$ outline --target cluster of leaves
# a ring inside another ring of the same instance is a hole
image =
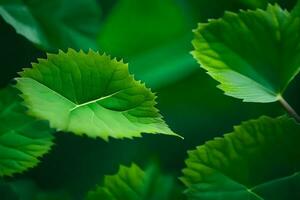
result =
[[[200,23],[194,31],[193,56],[212,78],[220,83],[219,87],[227,95],[249,102],[263,103],[280,102],[289,114],[275,118],[265,116],[245,122],[235,127],[233,132],[207,142],[189,153],[181,180],[187,188],[183,197],[181,187],[172,176],[166,175],[152,165],[144,171],[134,163],[129,167],[121,166],[117,174],[105,177],[103,183],[90,191],[86,196],[86,200],[101,199],[113,200],[164,199],[249,199],[253,200],[270,199],[300,199],[299,185],[300,153],[299,145],[300,137],[299,117],[282,95],[300,70],[300,37],[298,33],[300,28],[300,3],[290,12],[275,4],[269,4],[266,9],[260,9],[235,12],[226,12],[222,18],[210,20],[206,23]],[[98,49],[96,38],[98,30],[93,29],[100,21],[91,20],[83,26],[78,26],[71,20],[79,6],[83,12],[75,14],[96,20],[100,13],[94,1],[51,1],[45,4],[35,0],[25,1],[4,1],[0,3],[0,15],[20,33],[33,43],[48,51],[52,51],[58,47],[62,49],[73,48],[53,54],[49,53],[45,59],[40,59],[29,68],[24,68],[16,79],[16,83],[0,91],[0,177],[10,176],[24,171],[37,165],[40,157],[49,151],[52,145],[55,131],[73,133],[79,136],[85,135],[91,138],[100,138],[104,140],[140,137],[142,133],[161,134],[181,137],[170,129],[156,107],[156,95],[140,81],[135,80],[124,62],[87,48]],[[131,56],[142,50],[132,44],[119,39],[120,35],[108,34],[104,31],[98,40],[103,49],[113,44],[112,52],[123,55],[137,65],[139,58]],[[134,0],[124,1],[119,2],[117,9],[118,13],[103,30],[107,30],[122,26],[121,17],[134,18],[141,10]],[[185,24],[181,16],[172,28],[162,27],[162,33],[156,35],[151,29],[147,32],[160,42],[172,32],[174,37],[186,37],[182,31]],[[6,191],[9,199],[18,199],[20,192],[16,183],[1,183],[0,188]],[[62,193],[58,198],[38,191],[30,199],[69,199]],[[241,3],[250,7],[264,7],[267,1],[245,1]],[[48,18],[49,12],[44,11],[51,7],[64,9],[70,4],[69,12],[62,12],[57,8],[52,18]],[[158,8],[157,13],[162,13],[171,1],[166,1]],[[170,9],[170,16],[178,16],[178,8]],[[124,34],[130,37],[132,28],[124,28]],[[136,6],[136,13],[127,11],[129,7]],[[126,53],[123,49],[131,45],[135,46]],[[149,7],[158,3],[145,1]],[[58,30],[54,28],[59,22],[63,24]],[[145,44],[148,49],[152,49],[150,42]],[[147,14],[141,20],[150,20]],[[144,38],[134,38],[139,42]],[[169,52],[167,47],[161,52]],[[148,58],[146,53],[141,60]],[[166,70],[163,75],[170,71]]]

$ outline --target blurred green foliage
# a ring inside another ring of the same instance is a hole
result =
[[[0,65],[1,73],[0,86],[3,87],[10,83],[20,69],[28,66],[39,57],[45,57],[44,49],[50,49],[55,52],[59,48],[73,47],[86,49],[95,48],[118,57],[124,57],[129,64],[130,71],[136,74],[137,78],[145,81],[147,86],[151,86],[158,95],[158,106],[170,126],[178,133],[184,136],[185,140],[163,136],[158,137],[149,135],[133,140],[112,140],[109,144],[99,139],[95,140],[62,133],[56,133],[56,145],[50,153],[43,157],[40,165],[24,174],[15,176],[16,179],[29,179],[39,188],[44,191],[59,191],[63,189],[73,200],[82,199],[86,192],[102,179],[105,174],[111,174],[116,172],[120,164],[127,165],[133,161],[143,167],[152,162],[159,163],[163,171],[179,176],[184,165],[183,161],[186,156],[186,150],[191,149],[207,140],[232,130],[232,126],[238,124],[242,121],[257,117],[263,114],[276,116],[284,112],[277,103],[265,105],[252,103],[245,105],[241,101],[223,95],[221,90],[216,89],[217,83],[205,74],[204,70],[200,69],[189,53],[192,49],[191,43],[192,37],[191,29],[196,28],[196,22],[204,22],[211,18],[216,18],[222,16],[225,10],[235,11],[250,8],[265,7],[267,2],[263,0],[190,0],[145,1],[131,0],[98,0],[97,4],[93,1],[76,0],[78,4],[71,1],[66,1],[68,6],[57,9],[53,6],[47,6],[53,1],[24,0],[16,1],[15,6],[25,2],[38,3],[38,12],[33,6],[29,11],[40,13],[33,16],[44,16],[38,19],[37,26],[29,24],[30,28],[46,33],[39,41],[47,41],[41,43],[29,41],[31,34],[25,38],[16,32],[14,28],[6,22],[3,10],[10,1],[6,0],[0,0],[0,45]],[[287,98],[293,106],[300,97],[298,83],[293,85],[287,92]],[[288,9],[294,6],[296,0],[277,0],[279,4]],[[67,23],[54,15],[66,16]],[[97,35],[98,43],[89,43]],[[25,18],[19,16],[23,26],[29,23],[24,23]],[[65,25],[73,27],[71,32],[65,29]],[[97,10],[95,14],[91,14],[88,9]],[[4,178],[8,181],[15,181],[11,178]],[[300,83],[299,77],[293,81]],[[80,2],[88,6],[81,6]],[[19,28],[22,33],[24,28]]]
[[[133,163],[130,167],[128,167],[121,165],[117,174],[111,175],[107,175],[104,177],[103,184],[96,187],[87,194],[86,200],[98,200],[100,199],[111,200],[119,199],[126,200],[182,200],[183,198],[182,188],[174,181],[174,177],[167,175],[161,174],[158,167],[153,165],[150,166],[143,171],[140,167]]]
[[[96,40],[96,36],[100,27],[100,8],[94,0],[88,0],[84,1],[80,0],[54,0],[50,1],[34,0],[1,0],[0,10],[0,14],[7,23],[13,26],[16,31],[41,48],[49,51],[53,51],[59,48],[64,50],[70,47],[77,49],[97,48]]]
[[[17,89],[10,87],[0,90],[0,122],[1,120],[0,129],[1,134],[0,141],[0,176],[11,176],[16,173],[20,173],[36,166],[39,162],[39,158],[49,151],[53,144],[53,134],[55,130],[49,129],[49,123],[39,121],[32,117],[26,114],[26,109],[23,105]]]

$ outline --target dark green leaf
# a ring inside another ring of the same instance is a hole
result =
[[[176,181],[172,177],[163,175],[160,174],[155,167],[151,167],[144,171],[134,164],[129,167],[121,166],[117,174],[105,177],[104,182],[102,186],[98,186],[95,190],[89,192],[86,199],[89,200],[169,200],[177,200],[182,199],[179,188],[176,184]]]
[[[34,118],[30,117],[25,114],[26,109],[21,104],[21,102],[17,94],[17,90],[9,87],[5,89],[0,90],[0,165],[0,176],[10,176],[16,173],[22,172],[37,165],[40,157],[49,151],[53,143],[52,142],[53,136],[49,133],[53,132],[49,128],[47,123],[35,120]]]
[[[293,120],[285,116],[274,119],[267,117],[262,117],[256,120],[252,120],[245,122],[241,125],[234,128],[234,132],[224,135],[224,138],[217,138],[208,142],[194,150],[189,152],[189,158],[186,160],[187,168],[183,170],[184,174],[182,180],[188,187],[186,193],[190,199],[213,200],[217,199],[221,200],[225,199],[240,200],[246,199],[263,200],[283,200],[287,199],[294,200],[299,199],[300,193],[298,189],[300,186],[300,181],[298,173],[300,169],[300,125]]]

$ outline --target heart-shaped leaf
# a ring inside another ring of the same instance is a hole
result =
[[[37,165],[40,160],[37,159],[49,151],[53,143],[52,144],[53,137],[47,123],[39,121],[25,114],[26,108],[21,105],[21,100],[17,94],[17,90],[9,87],[5,89],[0,90],[0,161],[0,177],[5,176],[10,176],[16,173],[22,172]]]
[[[117,174],[115,175],[105,176],[104,182],[102,186],[98,186],[93,190],[89,192],[86,199],[89,200],[151,200],[177,200],[182,199],[181,193],[179,187],[174,179],[170,176],[162,175],[156,167],[154,166],[149,167],[145,172],[133,163],[130,167],[121,166]]]
[[[47,59],[39,59],[39,63],[33,64],[33,68],[29,68],[20,73],[22,77],[17,79],[17,87],[22,91],[24,100],[32,115],[42,119],[49,120],[51,127],[64,131],[69,131],[79,135],[86,134],[91,137],[100,137],[106,140],[110,137],[117,138],[128,138],[137,137],[143,133],[160,133],[170,135],[177,135],[170,130],[155,107],[155,96],[151,91],[138,81],[134,80],[133,76],[128,73],[128,66],[121,61],[113,60],[108,55],[101,55],[92,51],[86,54],[83,52],[77,52],[71,49],[66,53],[60,51],[58,55],[53,54],[49,54]]]
[[[300,67],[300,50],[299,46],[300,40],[300,34],[294,34],[300,32],[300,18],[291,16],[286,10],[282,10],[278,5],[273,6],[269,5],[266,11],[259,9],[255,11],[242,11],[238,14],[227,11],[223,18],[215,20],[211,20],[207,23],[199,25],[195,31],[195,38],[193,42],[195,49],[192,53],[204,69],[208,71],[208,74],[220,83],[219,88],[223,90],[227,95],[242,99],[247,102],[273,102],[281,99],[282,94],[293,78],[298,74]]]
[[[235,128],[233,133],[225,134],[224,138],[217,138],[208,142],[194,150],[189,152],[189,158],[186,160],[187,168],[183,170],[184,176],[182,180],[188,188],[186,192],[190,199],[213,200],[217,199],[222,200],[232,199],[233,200],[242,200],[247,199],[252,200],[283,200],[287,199],[292,200],[296,200],[300,198],[300,178],[299,174],[300,168],[300,125],[293,120],[285,116],[274,119],[269,117],[262,117],[256,120],[252,120],[243,123]]]
[[[97,48],[96,39],[100,26],[100,9],[95,0],[53,0],[49,1],[37,0],[0,0],[0,14],[4,20],[15,28],[17,32],[25,37],[32,42],[47,50],[64,49],[71,47],[77,49]]]

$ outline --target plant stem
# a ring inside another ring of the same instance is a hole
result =
[[[296,121],[300,123],[300,117],[297,113],[290,105],[281,95],[279,98],[279,101],[281,104],[285,109],[291,117],[293,117]]]

